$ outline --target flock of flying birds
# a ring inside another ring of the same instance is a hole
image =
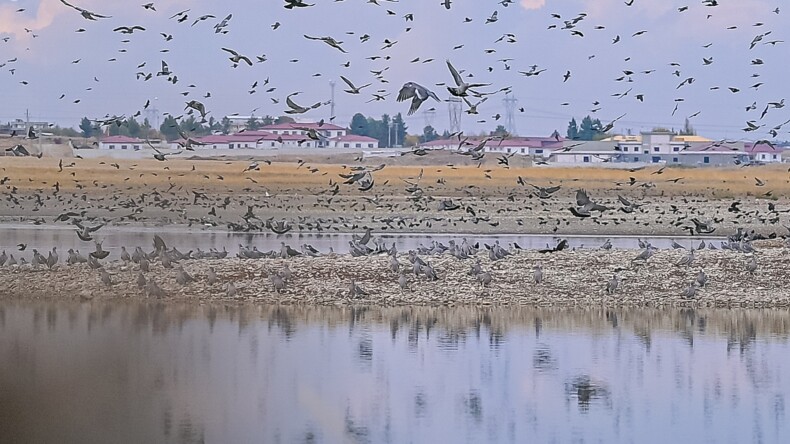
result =
[[[363,201],[347,198],[349,212],[357,211],[356,206],[375,208],[386,215],[376,214],[364,222],[353,216],[298,216],[290,220],[260,217],[255,213],[261,209],[289,214],[311,208],[332,213],[345,198],[338,195],[340,183],[331,181],[328,188],[312,190],[313,196],[284,196],[273,203],[253,196],[212,195],[208,183],[223,180],[219,175],[206,173],[207,187],[184,193],[173,184],[166,190],[149,190],[136,196],[126,196],[118,190],[104,197],[90,196],[84,193],[61,194],[56,182],[50,195],[40,192],[25,196],[13,189],[6,198],[10,205],[22,207],[32,202],[35,209],[58,208],[64,210],[55,221],[73,221],[81,241],[94,241],[93,235],[109,220],[136,220],[147,209],[159,209],[170,221],[215,226],[228,207],[247,208],[239,220],[221,222],[234,231],[255,231],[266,229],[282,235],[297,227],[299,231],[352,230],[376,224],[379,230],[431,228],[431,224],[442,224],[448,228],[469,223],[498,225],[498,218],[494,214],[524,213],[530,210],[541,209],[536,218],[539,225],[554,225],[554,232],[576,220],[590,220],[599,225],[627,223],[668,224],[685,227],[693,234],[711,234],[716,228],[716,224],[729,221],[737,224],[740,218],[755,218],[772,225],[780,225],[780,213],[788,212],[772,204],[766,209],[741,210],[739,202],[696,208],[694,204],[704,201],[685,198],[664,208],[649,209],[650,205],[622,197],[616,202],[598,202],[583,190],[577,190],[569,208],[564,200],[555,197],[561,187],[542,187],[526,183],[519,177],[520,191],[509,193],[507,202],[488,200],[475,195],[478,191],[473,185],[454,190],[462,199],[435,198],[430,195],[436,188],[421,183],[422,175],[406,179],[407,200],[399,201],[378,197],[365,197]],[[421,78],[406,82],[397,91],[394,102],[406,102],[409,116],[425,108],[426,104],[442,103],[439,92],[462,101],[467,114],[476,114],[492,95],[513,92],[512,86],[495,87],[493,82],[478,81],[471,72],[457,68],[448,57],[442,70],[450,81],[430,85]],[[760,114],[746,121],[744,132],[763,130],[775,138],[790,120],[769,125],[767,120],[784,107],[784,98],[759,103],[755,102],[746,107],[746,112]],[[213,24],[213,33],[221,36],[232,31],[233,14],[205,14],[196,16],[188,8],[169,17],[179,26],[198,27],[204,22]],[[365,94],[375,81],[385,86],[371,93],[370,102],[386,101],[390,95],[385,74],[390,68],[389,64],[372,72],[373,80],[369,82],[352,81],[352,75],[340,75],[347,95]],[[603,30],[604,26],[587,27],[588,14],[580,13],[570,18],[552,13],[549,29],[568,33],[572,38],[585,38],[590,31]],[[639,71],[627,67],[615,81],[627,85],[612,96],[616,102],[629,96],[638,102],[645,102],[645,94],[637,91],[639,78],[653,73],[655,69]],[[191,90],[197,86],[191,83],[185,93],[184,114],[173,117],[178,121],[187,116],[198,116],[203,123],[211,112],[208,102],[213,97],[208,92],[201,98],[194,98]],[[284,114],[300,116],[331,104],[325,100],[300,100],[301,91],[294,91],[284,96]],[[156,78],[176,86],[179,82],[179,74],[171,69],[167,61],[161,60],[156,70],[148,70],[146,60],[138,65],[135,79],[144,83]],[[355,166],[342,176],[343,184],[355,186],[364,193],[374,187],[374,173],[385,166],[375,167]],[[268,62],[267,55],[247,54],[225,46],[219,47],[234,68],[245,69]],[[388,8],[400,2],[392,0],[367,0],[366,4],[382,8],[385,15],[404,20],[409,33],[411,24],[418,19],[413,13],[399,14]],[[755,23],[757,33],[747,45],[752,50],[758,45],[777,47],[785,42],[772,39],[772,31],[763,29],[764,23]],[[345,55],[349,53],[348,45],[334,37],[303,34],[304,40],[324,43],[329,50]],[[114,20],[111,16],[89,10],[68,2],[60,0],[64,7],[72,9],[86,20],[86,25],[101,20]],[[393,56],[386,52],[398,44],[397,40],[386,37],[370,60],[393,63]],[[672,63],[670,75],[678,78],[676,90],[684,89],[697,82],[697,78],[684,73],[678,63]],[[481,144],[469,142],[461,133],[457,133],[460,153],[482,159]],[[517,72],[526,79],[550,75],[551,70],[536,64]],[[92,120],[99,127],[124,124],[125,115],[108,115]],[[286,0],[282,6],[292,14],[317,5],[301,0]],[[144,25],[127,25],[114,27],[114,32],[127,36],[149,31]],[[252,84],[248,91],[252,96],[261,88],[269,95],[278,89],[267,79]],[[749,241],[759,236],[753,232],[738,231],[735,243],[741,248],[751,248]],[[164,261],[178,259],[180,253],[168,253],[164,246],[155,244],[155,258]],[[98,242],[96,249],[85,261],[95,263],[90,267],[100,269],[98,261],[108,255]],[[517,43],[519,35],[507,31],[494,44],[505,45]],[[484,19],[484,26],[497,26],[501,12],[496,10]],[[513,59],[498,59],[501,68],[488,67],[488,71],[510,71]],[[37,262],[52,266],[59,261],[54,249],[49,258],[34,256]],[[718,0],[702,0],[698,6],[715,14]],[[179,132],[188,151],[197,142],[186,130]],[[602,134],[611,131],[624,114],[598,129]],[[453,8],[453,2],[445,0],[438,4],[436,14]],[[572,81],[574,75],[569,69],[557,75],[563,83]],[[10,149],[17,155],[30,155],[22,143]],[[758,90],[764,85],[756,72],[750,89]],[[139,117],[152,103],[149,98],[132,117]],[[431,64],[434,59],[417,57],[408,63]],[[189,214],[181,209],[190,205],[197,211],[207,210],[205,214]],[[549,215],[555,207],[562,209],[565,217],[553,218]],[[154,2],[141,5],[147,12],[158,13]],[[352,295],[366,293],[352,281],[350,291]],[[31,129],[22,138],[33,141],[40,136]],[[711,55],[700,61],[702,67],[714,64],[715,59]],[[484,286],[492,278],[480,270],[479,279]],[[602,101],[595,100],[591,112],[595,113],[603,109]],[[14,74],[13,59],[0,64]],[[372,35],[357,36],[361,45],[372,40]],[[648,29],[632,33],[630,39],[637,39],[646,34]],[[506,9],[514,0],[491,2]],[[755,57],[750,64],[757,67],[765,64],[765,60]],[[740,94],[743,87],[726,87],[730,94]],[[260,171],[259,162],[253,162],[245,171]],[[273,281],[276,290],[288,280],[278,274],[280,281]],[[173,40],[174,36],[167,32],[161,32],[164,43]],[[673,116],[685,99],[674,99]],[[618,45],[624,39],[618,34],[612,38],[611,45]],[[350,247],[370,254],[358,241]],[[156,150],[156,160],[166,161],[166,154]],[[651,255],[654,249],[647,244],[642,254]],[[109,275],[102,271],[101,279],[110,286]],[[290,24],[275,23],[271,25],[273,31]],[[489,248],[498,260],[503,250]],[[82,262],[79,252],[69,255],[77,262]],[[270,96],[271,105],[279,105],[280,99]],[[677,14],[686,14],[690,7],[678,8]],[[425,151],[418,148],[409,154],[424,155]],[[59,164],[59,173],[72,166]],[[638,0],[630,0],[624,7],[632,7]],[[636,180],[632,178],[625,186],[634,186]],[[413,267],[420,262],[410,256]],[[285,247],[285,257],[291,256],[290,250]],[[300,161],[297,168],[310,166]],[[94,181],[93,187],[107,187]],[[525,224],[524,220],[516,218],[518,225]],[[86,225],[86,221],[98,222],[93,226]],[[465,18],[464,23],[473,22],[474,18]],[[352,62],[345,62],[342,67],[349,68]],[[303,247],[303,255],[312,250]],[[495,121],[502,117],[498,114],[492,117]],[[500,164],[508,165],[506,156]],[[78,189],[91,185],[80,183]],[[76,32],[88,32],[84,27]],[[614,212],[618,216],[604,217]],[[697,112],[686,117],[697,117]],[[663,168],[653,173],[662,174]],[[497,53],[493,48],[487,54]],[[777,8],[772,13],[781,14]]]
[[[493,87],[493,82],[478,81],[471,71],[457,68],[447,57],[446,65],[450,81],[430,85],[423,79],[413,79],[404,83],[394,97],[397,102],[407,102],[409,116],[420,110],[436,111],[435,105],[443,101],[442,97],[459,100],[468,115],[479,115],[488,98],[496,94],[510,93],[520,86]],[[336,76],[347,88],[343,90],[346,94],[359,95],[370,91],[370,102],[386,101],[391,94],[386,73],[394,63],[400,63],[399,56],[390,52],[399,42],[392,37],[383,38],[376,52],[364,60],[385,64],[379,69],[370,70],[373,80],[361,82],[351,74]],[[608,102],[618,103],[627,96],[644,103],[648,93],[639,90],[650,74],[662,75],[659,68],[640,69],[629,65],[631,57],[625,57],[624,67],[613,82],[623,87],[592,102],[590,113],[599,113]],[[776,138],[790,119],[770,119],[773,111],[784,107],[784,98],[778,97],[761,103],[756,100],[744,104],[748,117],[742,130],[746,133],[757,132]],[[196,14],[189,8],[168,16],[178,26],[201,27],[202,23],[212,24],[213,33],[219,37],[231,33],[235,14]],[[552,12],[548,31],[566,32],[572,38],[589,38],[589,33],[607,30],[603,25],[588,25],[588,14],[581,12],[570,18]],[[405,11],[408,2],[395,0],[360,0],[360,6],[381,8],[383,16],[405,21],[404,35],[422,23],[416,13]],[[661,92],[668,97],[691,87],[707,74],[698,67],[681,66],[679,62],[670,62],[668,74],[677,78],[675,90]],[[138,63],[134,77],[144,83],[158,77],[175,86],[180,82],[179,75],[164,59],[158,62],[159,69],[148,69],[150,59]],[[298,100],[302,91],[292,91],[281,98],[286,107],[279,112],[291,116],[309,113],[330,104],[331,100]],[[172,116],[179,120],[186,115],[198,114],[203,124],[210,113],[211,91],[198,98],[194,97],[196,84],[192,83],[181,94],[190,99],[185,101],[184,114]],[[769,59],[751,56],[750,64],[756,71],[745,84],[729,86],[711,85],[709,89],[744,95],[747,88],[756,92],[768,82],[760,79],[759,69]],[[219,45],[233,67],[252,68],[267,61],[266,54],[246,54],[233,48]],[[755,31],[750,41],[744,43],[752,52],[757,46],[780,47],[785,42],[775,38],[773,30],[768,30],[765,22],[753,23]],[[299,26],[299,11],[323,5],[299,0],[285,0],[282,5],[294,21],[272,23],[271,28],[275,31],[285,26]],[[90,10],[64,0],[60,0],[61,4],[79,14],[87,24],[76,32],[88,32],[92,22],[120,20],[107,14]],[[685,5],[677,8],[677,15],[703,13],[706,21],[715,15],[720,4],[718,0],[700,0],[698,5]],[[519,8],[513,0],[491,1],[494,12],[482,19],[483,26],[497,27],[504,13]],[[272,102],[265,106],[277,107],[281,99],[274,96],[279,88],[267,79],[253,82],[246,91],[251,95],[264,91]],[[306,40],[324,43],[330,51],[336,51],[344,56],[349,54],[348,44],[336,36],[317,36],[305,33]],[[519,32],[503,32],[492,48],[484,50],[486,56],[496,57],[498,53],[507,51],[498,46],[519,44]],[[132,44],[134,34],[150,32],[144,25],[119,23],[112,31],[126,37],[121,43]],[[524,69],[512,69],[526,79],[550,76],[553,70],[535,63]],[[487,68],[488,73],[510,71],[518,59],[503,57]],[[126,115],[108,115],[93,120],[97,127],[123,123]],[[626,38],[639,39],[650,31],[642,29],[629,36],[612,35],[611,45],[621,44]],[[438,1],[433,15],[455,8],[451,0]],[[552,74],[562,79],[562,84],[573,81],[575,76],[569,68]],[[348,31],[345,35],[358,37],[360,45],[373,41],[374,36]],[[409,65],[434,63],[434,58],[419,56],[408,61]],[[625,117],[624,113],[598,129],[603,134],[613,129],[617,121]],[[717,63],[712,54],[703,57],[699,64],[703,68]],[[157,5],[153,2],[140,5],[147,13],[158,14]],[[151,105],[150,97],[131,117],[140,117]],[[673,100],[672,117],[686,99],[679,96]],[[16,69],[13,65],[18,59],[14,58],[0,64],[14,74]],[[163,43],[174,40],[173,32],[160,32]],[[502,114],[498,112],[489,119],[479,119],[478,123],[501,120]],[[623,8],[638,5],[639,0],[625,1]],[[475,17],[465,17],[462,24],[475,22]],[[700,110],[685,116],[689,118],[698,117]],[[352,61],[346,61],[341,67],[350,69]],[[452,48],[459,51],[466,45],[462,43]],[[781,12],[778,7],[769,12],[777,15]],[[189,141],[190,135],[188,130],[182,137]],[[433,102],[434,106],[428,109],[425,102]],[[374,81],[383,87],[374,90]],[[299,63],[300,59],[289,59],[290,63]],[[32,30],[28,30],[33,37],[40,37]],[[80,103],[82,98],[74,98],[74,104]],[[109,62],[117,62],[119,57],[112,57]],[[570,106],[571,102],[562,102],[562,106]],[[80,64],[82,57],[71,62]],[[711,43],[703,46],[711,51]],[[126,53],[128,49],[122,48],[119,52]],[[735,24],[727,30],[739,28]],[[166,47],[160,53],[171,51]],[[21,85],[29,85],[23,79]],[[3,37],[6,42],[12,37]]]

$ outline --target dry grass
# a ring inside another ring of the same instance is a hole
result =
[[[783,165],[742,168],[666,168],[662,174],[653,174],[657,168],[635,171],[595,168],[501,167],[492,162],[479,167],[475,165],[420,165],[422,158],[412,158],[413,165],[390,165],[374,174],[376,184],[373,193],[401,193],[406,184],[402,179],[415,178],[422,172],[421,187],[434,187],[436,193],[452,195],[459,189],[470,185],[480,188],[479,193],[491,195],[504,194],[518,187],[517,178],[538,185],[563,185],[567,188],[581,188],[603,192],[615,189],[637,189],[642,182],[656,185],[645,191],[652,195],[697,195],[722,198],[756,196],[781,197],[790,193],[790,175]],[[262,189],[299,194],[311,194],[326,187],[330,180],[342,181],[337,174],[350,172],[349,165],[307,162],[301,166],[294,162],[274,162],[270,165],[260,161],[260,171],[242,172],[250,161],[194,160],[177,159],[160,162],[155,160],[63,159],[64,171],[59,172],[58,159],[0,157],[0,176],[8,178],[4,185],[16,187],[21,191],[47,189],[57,182],[62,190],[71,191],[81,188],[85,190],[167,188],[172,184],[180,187],[218,192],[233,192]],[[389,159],[369,159],[366,164],[387,163]],[[343,193],[356,193],[356,187],[340,187]],[[755,176],[766,182],[766,186],[756,187]],[[637,181],[636,185],[627,185],[631,176]],[[682,178],[676,183],[669,180]]]

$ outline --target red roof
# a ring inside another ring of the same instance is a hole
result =
[[[144,140],[139,139],[120,135],[112,136],[103,138],[99,141],[102,143],[132,143],[137,144],[144,143]]]
[[[746,143],[745,146],[745,151],[751,154],[754,153],[778,153],[781,151],[779,148],[773,147],[765,143]]]
[[[335,137],[328,140],[339,142],[377,142],[377,139],[365,136],[352,134],[347,134],[347,135]]]

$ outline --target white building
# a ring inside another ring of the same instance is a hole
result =
[[[118,136],[111,136],[103,138],[100,140],[98,145],[99,149],[108,150],[128,150],[139,151],[146,145],[145,141],[140,139],[130,137],[117,135]]]

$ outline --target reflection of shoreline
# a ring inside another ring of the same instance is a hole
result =
[[[728,338],[730,342],[745,344],[760,338],[786,341],[790,336],[790,309],[651,308],[602,308],[500,307],[383,307],[361,306],[340,307],[293,305],[243,305],[142,302],[128,300],[107,302],[0,301],[0,331],[8,311],[32,310],[43,315],[38,317],[41,323],[53,324],[58,322],[57,315],[66,313],[70,319],[81,313],[99,323],[115,315],[136,328],[149,328],[155,333],[181,328],[187,321],[207,319],[211,326],[220,319],[238,325],[239,332],[259,322],[276,327],[287,337],[302,329],[319,326],[332,328],[387,327],[393,336],[404,330],[414,333],[429,331],[457,341],[484,330],[493,337],[503,337],[513,331],[533,331],[538,337],[545,332],[586,332],[593,335],[604,334],[614,329],[630,332],[648,346],[652,335],[677,334],[688,341],[696,335]]]

